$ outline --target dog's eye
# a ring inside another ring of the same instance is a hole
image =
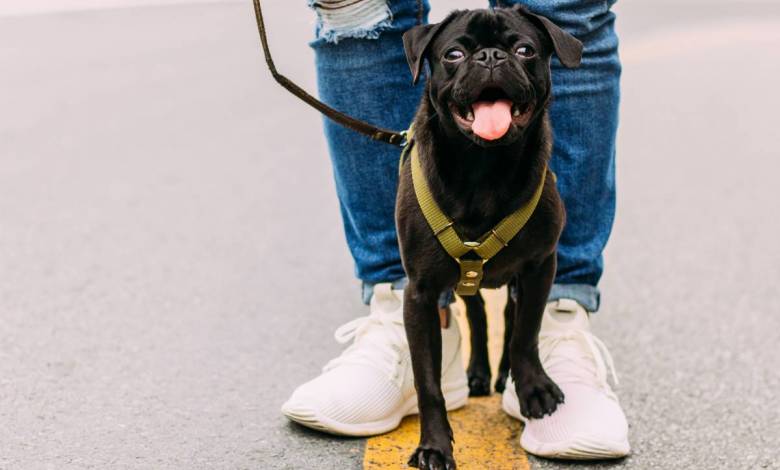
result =
[[[444,59],[450,62],[456,62],[462,60],[465,56],[464,52],[456,48],[454,48],[447,51],[444,56]]]
[[[532,46],[528,45],[521,45],[516,49],[515,53],[516,55],[524,58],[528,58],[533,57],[536,53],[536,52]]]

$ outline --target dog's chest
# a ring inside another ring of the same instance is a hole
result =
[[[514,198],[505,196],[496,186],[488,186],[482,185],[478,187],[465,185],[461,187],[452,187],[445,190],[439,189],[436,198],[442,202],[442,209],[453,221],[457,231],[464,241],[476,241],[491,231],[504,217],[508,215],[517,204]]]
[[[507,245],[483,265],[482,287],[499,287],[508,283],[515,276],[522,276],[527,272],[535,270],[554,249],[560,230],[560,224],[556,223],[550,212],[543,208],[536,212],[515,237],[507,241]],[[492,226],[486,229],[488,234]],[[465,256],[472,257],[473,253]]]

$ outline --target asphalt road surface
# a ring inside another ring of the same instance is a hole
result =
[[[185,5],[0,18],[0,469],[309,469],[361,468],[365,440],[326,437],[288,423],[277,411],[290,392],[341,350],[331,336],[336,326],[365,313],[345,245],[319,116],[274,85],[263,65],[249,2]],[[780,208],[778,129],[780,57],[780,6],[769,2],[631,2],[619,6],[624,73],[618,172],[619,214],[606,258],[602,311],[594,317],[594,329],[614,353],[621,380],[619,394],[631,424],[632,456],[609,466],[643,469],[780,469]],[[313,91],[312,55],[307,46],[313,19],[304,5],[270,1],[267,14],[280,68]],[[564,468],[568,464],[531,459],[532,468]],[[478,6],[478,2],[456,1],[451,6]]]

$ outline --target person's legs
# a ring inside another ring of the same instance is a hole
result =
[[[395,229],[394,211],[400,149],[384,143],[378,143],[326,119],[325,126],[347,241],[355,262],[357,277],[362,280],[364,301],[370,305],[370,315],[351,321],[336,331],[337,341],[353,343],[340,356],[327,364],[322,374],[297,388],[281,409],[291,419],[312,428],[338,434],[369,435],[389,431],[397,426],[403,416],[418,412],[408,348],[402,320],[402,296],[405,280]],[[425,0],[312,1],[320,19],[314,43],[320,99],[338,110],[380,126],[397,130],[405,129],[410,124],[422,91],[422,86],[413,87],[402,44],[402,32],[426,20],[429,8]],[[459,330],[455,320],[443,318],[442,341],[443,347],[442,386],[448,410],[463,406],[468,396],[466,376],[461,359]],[[443,306],[451,301],[443,296]]]
[[[615,213],[615,148],[620,90],[619,85],[621,67],[618,55],[618,41],[614,26],[615,15],[609,10],[614,1],[574,0],[505,0],[492,2],[493,6],[507,6],[518,3],[524,5],[535,13],[545,16],[574,35],[584,43],[585,49],[581,66],[577,69],[567,69],[553,58],[553,98],[550,113],[554,136],[554,147],[551,165],[558,177],[558,187],[565,204],[567,220],[558,248],[558,267],[555,284],[550,295],[550,301],[566,298],[574,299],[590,312],[598,310],[600,297],[597,285],[603,270],[602,253],[610,235]]]
[[[317,38],[312,44],[315,54],[320,98],[333,107],[349,115],[389,129],[404,130],[410,124],[421,96],[422,86],[413,87],[402,44],[402,33],[415,25],[426,21],[429,9],[427,1],[411,0],[363,0],[355,2],[319,2],[322,6],[314,6],[320,18],[317,30]],[[356,276],[366,284],[365,301],[370,299],[370,286],[377,283],[396,281],[404,277],[396,234],[394,211],[400,149],[382,142],[375,142],[326,118],[325,127],[347,242],[355,263]]]

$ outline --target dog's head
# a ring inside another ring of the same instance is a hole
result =
[[[451,137],[460,133],[481,146],[508,145],[520,139],[528,126],[542,114],[550,95],[550,60],[554,51],[564,66],[571,68],[579,66],[583,44],[546,18],[536,15],[521,7],[452,12],[442,23],[414,27],[405,33],[402,39],[415,84],[420,76],[424,60],[430,64],[429,97],[446,133]]]

